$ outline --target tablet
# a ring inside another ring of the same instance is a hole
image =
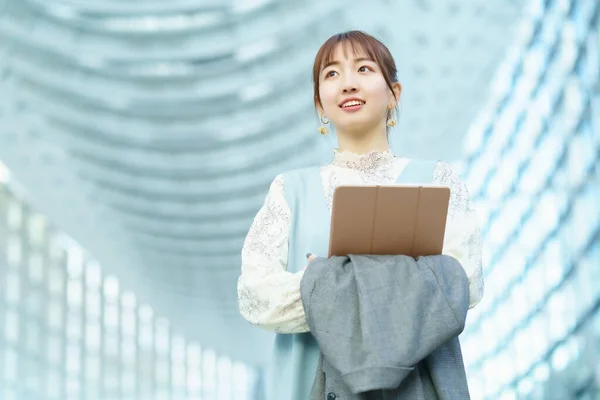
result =
[[[350,254],[373,255],[405,255],[416,257],[427,255],[437,255],[442,253],[450,195],[450,187],[431,185],[395,185],[393,186],[340,186],[336,188],[333,198],[329,250],[329,256],[345,256]]]

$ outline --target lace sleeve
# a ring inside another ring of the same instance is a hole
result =
[[[460,262],[469,278],[470,288],[470,300],[469,309],[475,306],[482,300],[484,289],[482,269],[482,245],[479,226],[476,213],[472,206],[467,186],[461,181],[457,172],[448,164],[444,162],[438,162],[435,167],[433,180],[435,184],[449,186],[451,191],[446,231],[443,250],[444,254],[452,256]]]
[[[287,272],[288,244],[291,212],[284,196],[283,175],[278,175],[272,183],[264,203],[255,218],[246,237],[242,251],[242,259],[241,274],[238,281],[238,302],[241,315],[250,322],[264,329],[281,333],[291,333],[308,332],[308,328],[300,295],[300,283],[304,272],[293,273]]]

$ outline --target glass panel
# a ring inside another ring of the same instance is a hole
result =
[[[66,390],[68,398],[69,399],[80,399],[81,384],[79,380],[79,379],[72,377],[68,377],[67,379],[66,386]]]
[[[158,355],[168,355],[170,350],[170,338],[169,325],[167,321],[163,318],[159,318],[156,322],[156,350]]]
[[[146,305],[141,305],[139,309],[139,313],[140,323],[149,324],[153,323],[152,322],[153,316],[153,312],[152,308]]]
[[[49,277],[48,278],[49,293],[60,296],[64,293],[65,281],[64,273],[60,269],[54,268],[50,268],[48,272]]]
[[[39,214],[33,214],[29,216],[29,236],[32,244],[36,246],[40,246],[44,243],[46,230],[46,219],[43,215]]]
[[[39,325],[36,321],[30,320],[27,322],[25,344],[26,351],[31,353],[37,355],[41,352],[41,339],[42,341],[41,330]]]
[[[7,259],[9,267],[17,268],[21,266],[22,260],[22,248],[20,238],[16,235],[9,235],[7,242],[7,250],[6,248],[7,255]]]
[[[86,270],[86,284],[91,288],[99,288],[102,282],[102,275],[100,267],[97,263],[93,262],[88,262]]]
[[[82,277],[84,258],[82,251],[78,247],[72,246],[68,249],[67,272],[70,278],[76,279]]]
[[[4,378],[7,383],[13,383],[17,381],[19,368],[19,357],[16,351],[11,347],[6,347],[4,354]]]
[[[47,355],[49,363],[55,365],[63,365],[63,352],[64,348],[62,339],[59,337],[54,335],[50,335],[47,339]]]
[[[122,363],[125,365],[129,365],[133,366],[136,361],[137,350],[137,346],[136,342],[132,339],[123,340],[121,344],[121,351]]]
[[[69,279],[67,282],[67,299],[68,307],[78,308],[82,306],[83,296],[83,287],[82,282],[78,279]]]
[[[118,390],[120,385],[120,369],[117,365],[112,364],[106,365],[103,371],[104,375],[104,387],[109,393]]]
[[[51,399],[62,399],[63,397],[62,393],[63,389],[63,383],[64,381],[63,376],[58,369],[51,369],[47,371],[46,392]]]
[[[101,377],[101,361],[99,357],[88,353],[86,355],[86,370],[85,368],[86,374],[86,380],[93,382],[98,382]]]
[[[86,315],[88,319],[92,320],[96,320],[100,319],[102,306],[101,296],[100,296],[99,292],[89,288],[86,292]]]
[[[86,346],[87,350],[93,352],[100,350],[101,342],[101,334],[102,326],[97,322],[92,322],[88,321],[86,325],[86,338],[85,336]]]
[[[64,313],[63,304],[55,300],[51,300],[49,304],[48,313],[48,323],[49,327],[58,330],[64,329]]]
[[[105,298],[107,302],[117,301],[119,294],[119,284],[117,278],[111,275],[110,275],[105,278],[104,283],[104,292]]]
[[[5,313],[5,337],[7,342],[15,343],[19,341],[20,323],[20,319],[17,313],[13,310],[8,309]]]
[[[82,331],[83,328],[82,323],[82,319],[79,313],[75,313],[72,309],[68,314],[67,319],[67,337],[72,341],[81,341],[83,332]]]
[[[121,326],[122,332],[124,337],[129,338],[134,338],[136,335],[136,314],[132,312],[123,312],[121,319]]]
[[[179,335],[175,335],[172,337],[171,350],[171,355],[174,362],[183,364],[185,360],[186,354],[186,347],[185,338]]]
[[[107,329],[114,329],[118,330],[119,326],[119,310],[118,305],[106,303],[104,311],[104,323]]]
[[[44,273],[44,260],[41,254],[37,253],[34,253],[29,255],[29,275],[30,283],[34,285],[43,283]]]
[[[231,388],[233,381],[232,373],[231,369],[232,367],[230,359],[226,357],[220,357],[218,361],[217,369],[218,373],[218,391],[217,398],[226,400],[232,398],[232,392]]]
[[[216,359],[216,354],[211,350],[205,350],[203,353],[202,373],[203,387],[203,393],[206,397],[211,398],[216,397],[217,382]]]
[[[156,381],[158,387],[164,387],[170,385],[170,365],[168,359],[157,359],[155,371]]]
[[[22,228],[23,222],[23,214],[22,205],[16,201],[11,201],[8,203],[7,216],[7,224],[10,229],[14,230],[18,230]]]
[[[126,393],[132,393],[135,391],[136,387],[136,380],[135,371],[131,370],[127,370],[123,372],[122,376],[122,380],[121,382],[123,391]]]
[[[6,290],[5,296],[7,304],[15,304],[19,303],[20,299],[20,278],[18,273],[11,271],[7,271],[6,278],[6,282],[5,286]]]
[[[123,292],[121,298],[122,306],[124,310],[132,311],[136,311],[135,310],[137,303],[136,296],[132,293],[128,291],[124,291],[126,292]]]
[[[81,351],[79,345],[75,344],[69,344],[67,348],[66,357],[66,369],[69,374],[74,375],[79,373],[81,369]]]
[[[175,390],[180,389],[185,389],[186,385],[186,370],[184,365],[173,363],[171,373],[172,384]],[[189,376],[189,381],[188,385],[197,389],[198,393],[200,390],[200,379],[199,374],[197,371],[195,376]]]
[[[119,357],[120,345],[120,339],[118,333],[109,332],[105,332],[104,341],[105,339],[105,355],[112,359]]]

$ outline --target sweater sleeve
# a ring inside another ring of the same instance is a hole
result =
[[[256,216],[245,239],[242,251],[241,275],[238,280],[238,302],[241,315],[249,322],[266,330],[282,333],[294,333],[307,332],[308,328],[300,294],[300,285],[304,272],[293,273],[287,272],[288,254],[288,242],[291,212],[284,195],[283,175],[278,175],[272,183],[263,205]]]
[[[482,270],[482,245],[479,225],[476,213],[472,205],[467,186],[462,182],[457,172],[448,164],[444,162],[437,162],[434,172],[434,183],[449,186],[451,191],[447,223],[443,249],[443,254],[451,256],[457,260],[463,267],[469,280],[469,309],[474,307],[482,300],[484,289],[484,284]]]

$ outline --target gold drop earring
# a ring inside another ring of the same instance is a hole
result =
[[[388,127],[392,127],[396,125],[397,123],[397,121],[395,117],[395,113],[393,109],[390,109],[388,113],[387,125]]]
[[[327,127],[325,125],[329,124],[329,120],[323,115],[321,115],[320,118],[321,125],[318,129],[321,135],[326,135],[329,131]]]

